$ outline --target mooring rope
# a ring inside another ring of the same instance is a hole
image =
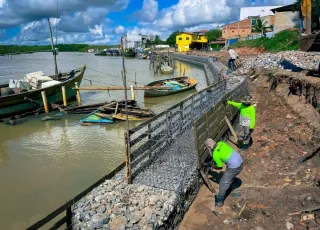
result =
[[[94,69],[89,67],[86,67],[89,69],[96,72],[109,76],[117,79],[121,79],[122,81],[122,77],[121,77],[114,75],[103,72],[99,70]],[[137,81],[127,80],[128,81],[133,83],[135,84],[139,83],[137,84],[145,85],[145,83],[141,83]]]

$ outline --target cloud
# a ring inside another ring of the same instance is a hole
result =
[[[4,7],[0,8],[0,29],[10,28],[21,24],[39,20],[50,17],[57,17],[57,0],[9,0],[11,1],[5,1]],[[104,13],[110,12],[123,11],[127,6],[130,0],[70,0],[66,1],[64,0],[60,0],[58,5],[58,9],[59,15],[63,17],[67,15],[74,14],[74,12],[86,12],[92,9],[96,9],[100,8],[106,12]]]
[[[154,25],[159,27],[171,29],[178,28],[195,26],[201,24],[217,22],[224,20],[224,14],[220,11],[230,12],[230,7],[226,4],[226,0],[180,0],[177,4],[170,7],[162,10],[159,15],[158,19],[154,21]]]
[[[121,35],[125,34],[126,30],[123,26],[120,25],[116,27],[114,31],[116,34]]]
[[[4,6],[5,2],[5,0],[0,0],[0,8]]]
[[[106,34],[111,34],[112,28],[105,27],[104,25],[96,25],[90,29],[87,33],[72,32],[68,32],[58,31],[57,36],[58,44],[77,43],[98,44],[104,44],[112,42],[119,38],[111,36]],[[33,45],[46,44],[50,44],[49,32],[48,29],[47,20],[43,19],[44,20],[28,23],[21,26],[21,31],[13,38],[9,40],[5,40],[1,39],[0,44],[24,44]],[[55,19],[50,21],[55,22]],[[52,23],[53,25],[56,23]]]
[[[142,9],[138,11],[133,13],[133,17],[138,19],[141,22],[152,22],[157,18],[158,12],[158,2],[155,0],[143,0],[143,2]]]

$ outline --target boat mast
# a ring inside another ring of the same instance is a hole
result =
[[[55,72],[55,76],[54,80],[58,80],[58,71],[57,64],[56,55],[57,55],[56,51],[54,47],[52,32],[50,21],[49,17],[47,20],[48,20],[48,23],[50,34],[51,43],[52,47],[52,51],[54,56]]]

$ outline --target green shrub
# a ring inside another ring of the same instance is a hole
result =
[[[241,41],[236,43],[231,47],[236,48],[240,48],[244,47],[253,48],[262,48],[270,52],[275,52],[291,50],[298,50],[299,48],[298,39],[300,34],[299,30],[284,30],[275,35],[273,38],[269,38],[263,37],[257,39]]]

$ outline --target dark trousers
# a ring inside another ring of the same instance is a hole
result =
[[[245,150],[249,148],[252,142],[251,134],[249,126],[240,126],[240,129],[238,135],[238,145],[241,149]]]
[[[229,59],[228,63],[228,67],[233,70],[235,71],[236,70],[235,59]]]
[[[242,170],[243,169],[243,165],[242,165],[237,168],[227,168],[222,177],[219,184],[219,191],[218,196],[222,198],[225,198],[227,192],[229,188],[230,188],[236,177]]]

